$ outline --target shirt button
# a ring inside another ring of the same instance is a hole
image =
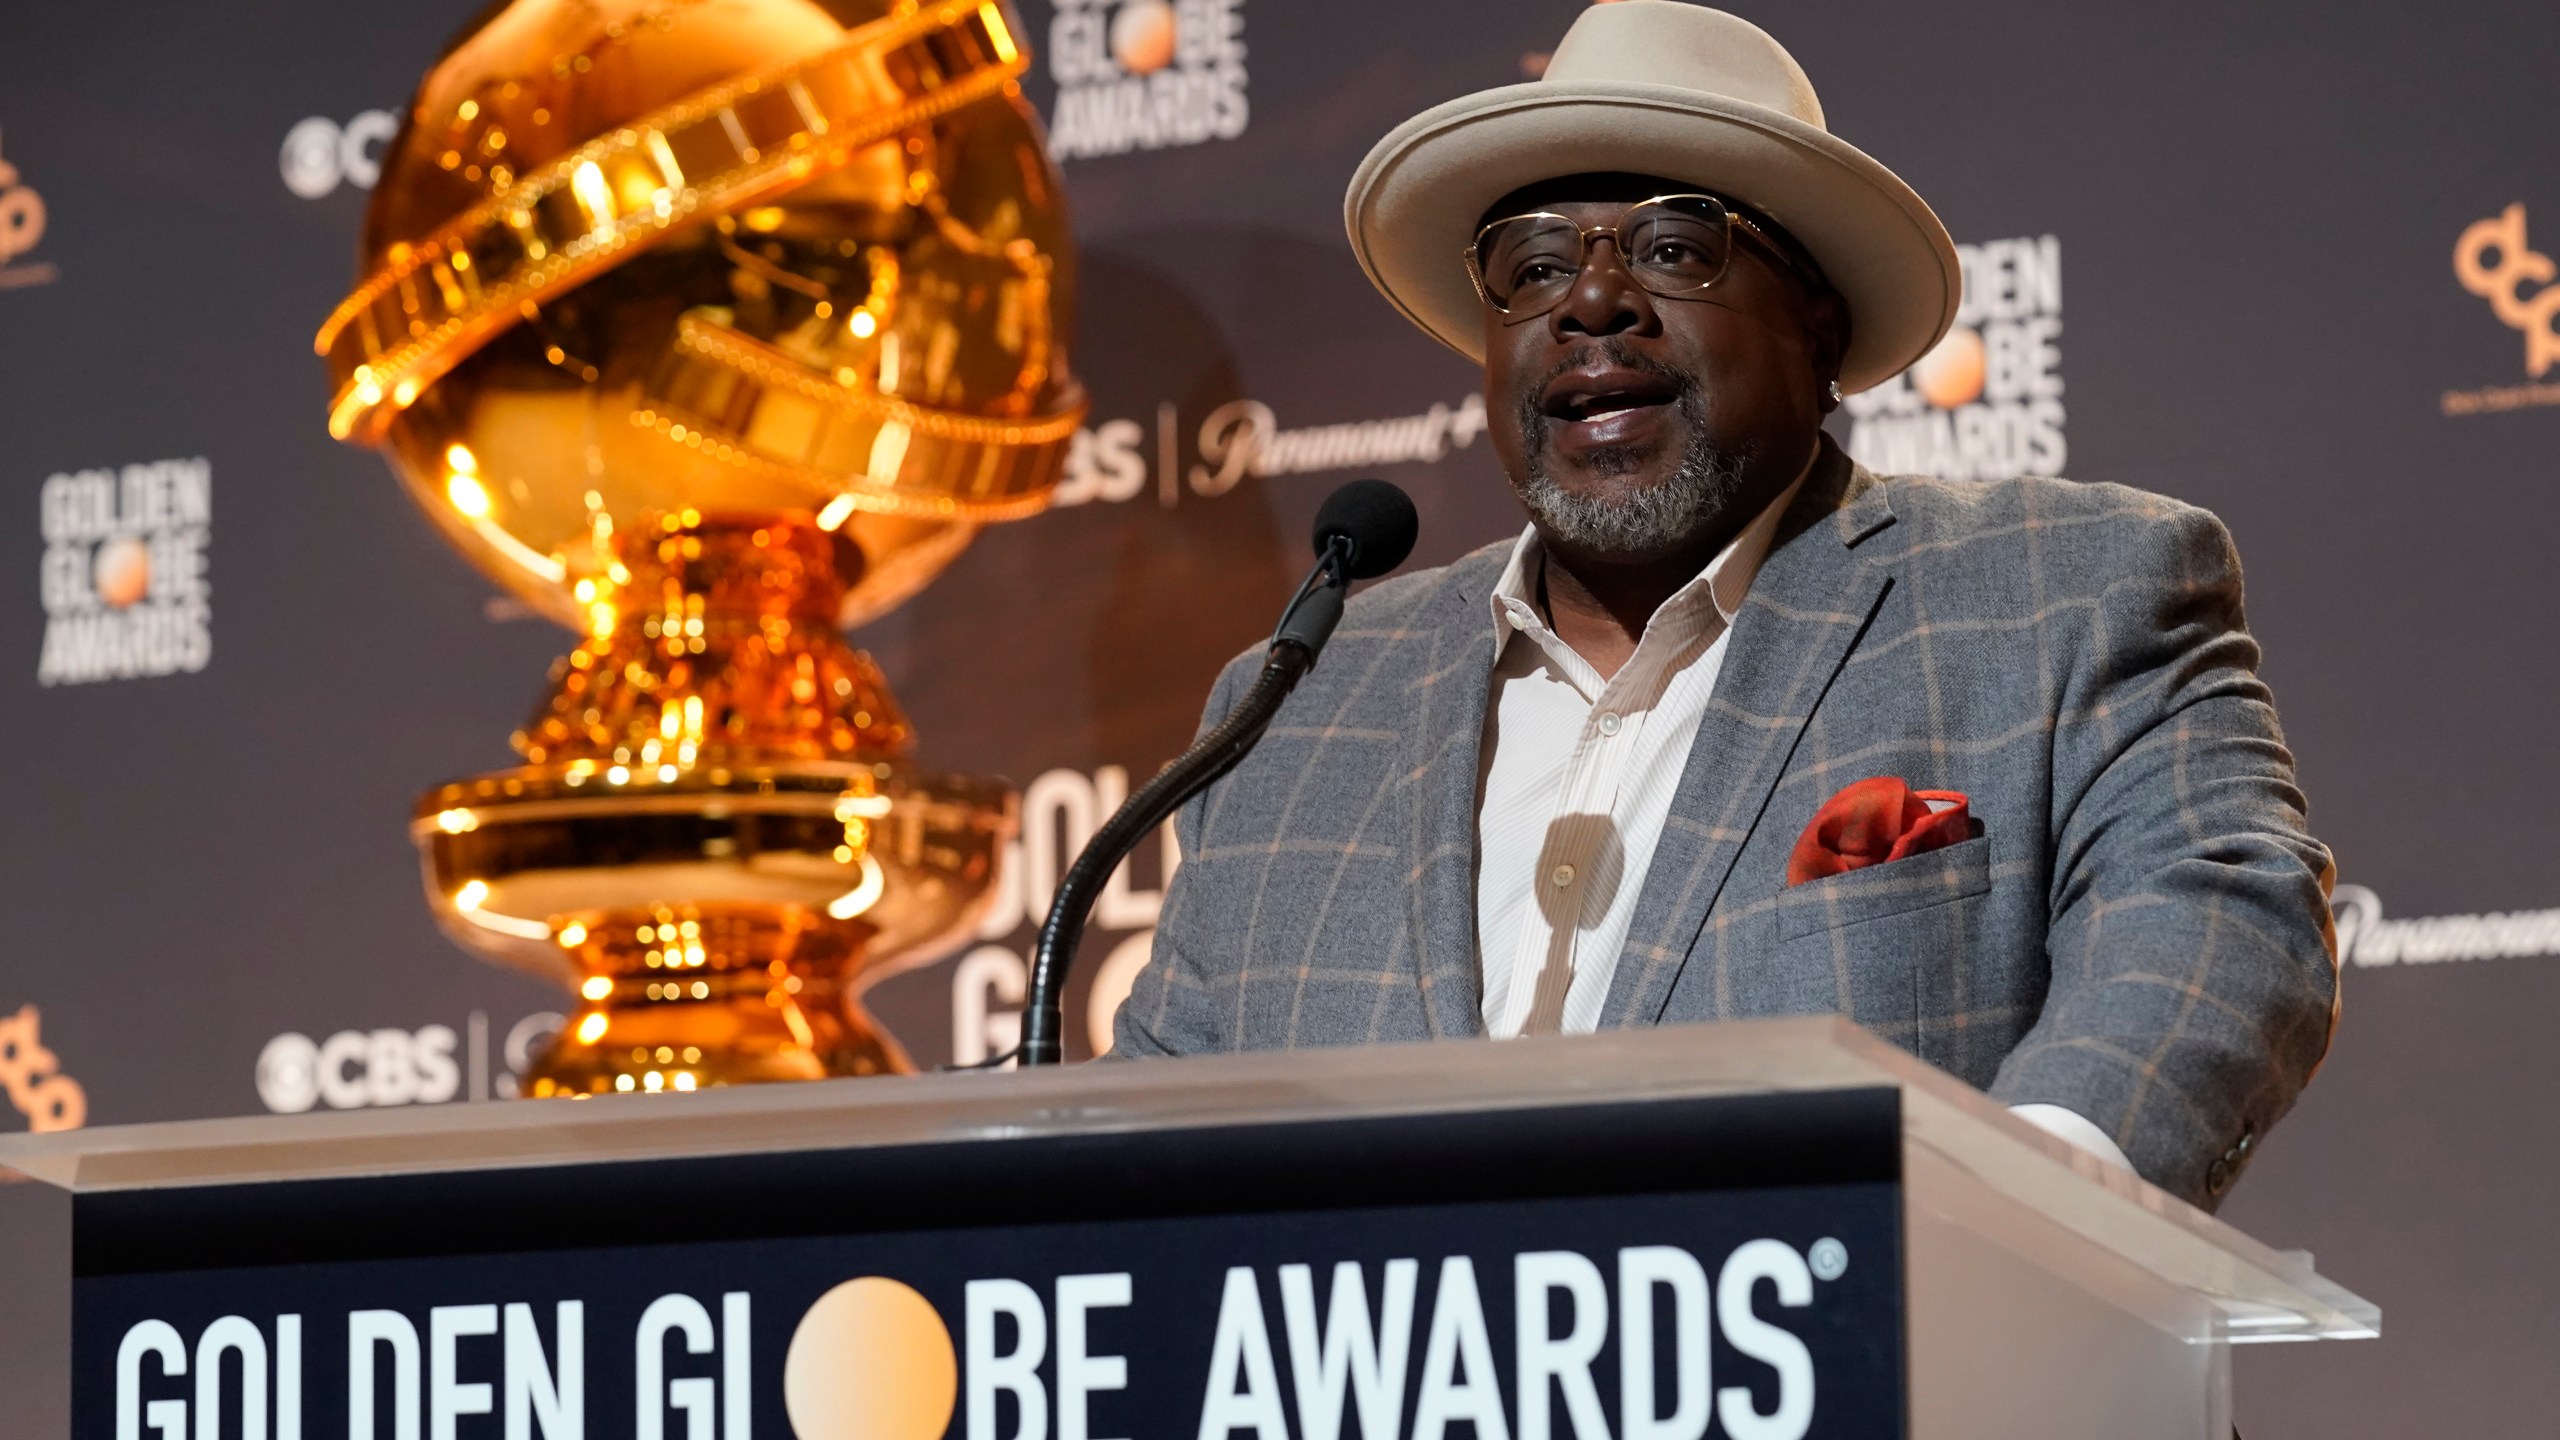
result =
[[[1613,737],[1620,733],[1622,726],[1622,719],[1617,713],[1605,713],[1598,718],[1598,728],[1603,735]]]
[[[1577,873],[1575,867],[1569,864],[1560,864],[1551,871],[1550,878],[1554,886],[1560,888],[1572,885]]]

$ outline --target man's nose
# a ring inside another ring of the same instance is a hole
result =
[[[1648,333],[1658,325],[1649,296],[1628,271],[1615,236],[1605,235],[1594,238],[1566,295],[1550,314],[1551,332],[1560,340],[1571,336],[1602,337],[1627,333]]]

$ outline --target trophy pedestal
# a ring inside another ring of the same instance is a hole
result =
[[[432,907],[448,934],[484,957],[566,985],[582,1005],[524,1078],[531,1096],[695,1090],[723,1084],[903,1073],[913,1066],[859,1007],[861,990],[964,939],[985,909],[1000,848],[1015,828],[1014,796],[998,781],[918,774],[881,762],[679,771],[671,778],[568,767],[526,767],[444,786],[422,798],[413,824]]]
[[[909,1073],[913,1068],[901,1048],[870,1022],[857,1001],[875,928],[862,919],[840,921],[787,904],[715,903],[680,907],[631,908],[597,916],[579,949],[583,996],[594,1001],[601,1023],[580,1017],[533,1063],[524,1091],[534,1097],[695,1088],[701,1085]]]
[[[803,519],[668,515],[615,545],[605,584],[589,582],[590,634],[557,670],[551,695],[516,744],[533,764],[444,786],[421,797],[412,820],[432,905],[447,931],[478,954],[567,984],[584,1005],[525,1077],[534,1096],[689,1090],[724,1084],[906,1072],[909,1061],[858,1007],[861,988],[965,938],[990,894],[998,852],[1014,826],[1014,797],[1000,782],[918,774],[902,758],[912,735],[870,659],[848,648],[833,622],[842,597],[829,536]]]

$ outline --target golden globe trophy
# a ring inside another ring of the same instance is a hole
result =
[[[333,377],[332,434],[386,450],[401,481],[452,543],[515,596],[583,635],[516,744],[525,764],[429,791],[412,819],[432,904],[446,931],[483,956],[566,982],[583,1003],[525,1080],[529,1095],[575,1095],[900,1071],[907,1061],[858,1008],[861,985],[957,942],[980,912],[1015,811],[1004,786],[912,769],[911,734],[874,666],[839,631],[918,591],[988,523],[1042,509],[1084,406],[1061,343],[1072,286],[1061,184],[1016,82],[1029,61],[1010,10],[981,0],[518,0],[490,8],[426,76],[387,159],[365,225],[360,283],[317,337]]]

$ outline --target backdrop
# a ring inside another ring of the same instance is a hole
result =
[[[2250,610],[2322,835],[2340,854],[2345,1020],[2328,1066],[2231,1200],[2228,1217],[2384,1305],[2384,1340],[2247,1352],[2238,1405],[2251,1435],[2538,1434],[2560,1401],[2552,1017],[2560,1011],[2560,839],[2527,821],[2560,810],[2550,578],[2560,395],[2560,101],[2560,35],[2545,4],[2263,6],[1741,0],[1811,71],[1835,129],[1910,179],[1965,245],[1969,301],[1955,346],[1835,418],[1840,437],[1873,465],[1984,477],[2030,470],[2146,486],[2217,510],[2247,557]],[[377,457],[329,441],[312,332],[350,283],[355,234],[393,117],[470,0],[7,1],[0,11],[0,1083],[0,1128],[499,1099],[564,998],[462,956],[430,927],[403,819],[423,786],[498,766],[566,635],[510,606],[428,530]],[[1083,261],[1077,365],[1096,402],[1055,511],[990,531],[922,597],[865,632],[940,768],[1007,775],[1024,787],[1028,830],[982,944],[883,985],[874,1006],[924,1064],[1008,1043],[1032,914],[1099,814],[1186,740],[1216,665],[1262,632],[1302,565],[1306,520],[1336,482],[1383,473],[1420,502],[1427,565],[1520,525],[1484,438],[1471,368],[1398,322],[1358,275],[1338,226],[1342,186],[1372,140],[1424,104],[1533,73],[1581,0],[1030,0],[1032,91],[1069,176]],[[0,1188],[0,1430],[48,1440],[64,1427],[65,1206],[21,1185]],[[1167,858],[1151,846],[1098,921],[1089,974],[1142,958]]]

